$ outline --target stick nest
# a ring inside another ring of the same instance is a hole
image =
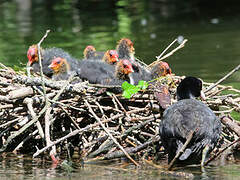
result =
[[[108,93],[105,88],[92,86],[85,82],[72,85],[69,81],[59,82],[54,82],[44,78],[44,82],[46,93],[43,93],[42,80],[40,77],[31,77],[17,73],[9,68],[0,69],[0,118],[0,152],[16,151],[22,153],[27,153],[31,154],[35,157],[44,152],[52,155],[77,156],[86,161],[96,159],[113,159],[123,157],[128,154],[136,159],[140,159],[148,157],[153,159],[166,157],[164,153],[158,133],[158,127],[164,109],[155,94],[160,90],[157,86],[151,86],[145,90],[134,95],[131,99],[127,99],[121,96],[121,94]],[[204,101],[220,118],[223,125],[222,144],[222,148],[239,138],[240,134],[240,124],[232,118],[230,114],[232,111],[239,112],[240,95],[239,91],[229,86],[218,85],[207,93],[208,100]],[[167,83],[169,90],[172,103],[176,101],[176,86],[183,77],[171,76],[171,83]],[[207,89],[212,83],[204,83],[204,89]],[[160,79],[168,82],[169,77]],[[220,151],[218,146],[213,152]],[[229,93],[221,93],[227,89]]]

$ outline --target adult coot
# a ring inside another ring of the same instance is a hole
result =
[[[194,77],[187,77],[182,80],[177,88],[177,94],[178,102],[172,105],[165,110],[163,114],[163,117],[160,123],[159,132],[163,146],[168,154],[168,162],[170,163],[177,153],[181,148],[185,142],[192,129],[194,132],[192,139],[183,153],[177,160],[176,164],[190,164],[199,163],[201,160],[201,164],[203,167],[206,155],[212,151],[216,145],[220,137],[221,131],[221,124],[219,119],[215,115],[210,108],[201,102],[193,98],[201,96],[202,85],[202,81]]]

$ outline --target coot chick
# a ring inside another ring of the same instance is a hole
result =
[[[133,63],[135,62],[135,58],[134,56],[135,52],[135,48],[133,47],[133,43],[130,39],[126,38],[122,38],[118,43],[116,47],[116,49],[118,53],[119,57],[119,59],[128,59]]]
[[[66,59],[60,57],[56,57],[58,58],[53,59],[50,65],[49,66],[53,71],[54,72],[52,78],[54,80],[58,80],[56,81],[63,80],[68,80],[68,78],[75,72],[71,71],[71,68],[69,64]]]
[[[106,51],[102,59],[102,61],[103,61],[111,65],[114,65],[119,61],[118,58],[119,57],[117,51],[115,50],[110,50]]]
[[[53,47],[53,48],[42,49],[42,47],[40,50],[42,61],[43,72],[46,76],[51,77],[53,74],[53,70],[48,67],[51,63],[54,58],[59,57],[63,58],[67,60],[72,70],[77,70],[79,61],[71,56],[71,55],[60,48]],[[33,45],[29,47],[27,54],[28,60],[29,60],[28,63],[33,69],[33,71],[37,73],[40,72],[40,68],[38,60],[38,49],[37,45]]]
[[[206,155],[212,151],[216,145],[220,137],[221,131],[221,124],[219,120],[208,106],[193,98],[201,96],[202,85],[202,81],[194,77],[187,77],[183,79],[177,88],[177,94],[178,102],[172,105],[165,110],[159,127],[159,134],[161,138],[162,143],[165,149],[168,154],[168,162],[170,163],[177,153],[181,148],[185,142],[191,130],[195,130],[192,139],[183,153],[177,160],[176,164],[188,164],[199,163],[201,160],[201,166],[203,166],[205,161]]]
[[[87,61],[81,61],[79,70],[77,72],[78,76],[83,80],[87,80],[91,83],[93,84],[112,85],[121,85],[125,80],[131,83],[133,83],[133,79],[130,75],[133,71],[131,63],[127,60],[121,60],[117,62],[116,66],[113,66],[102,61],[99,61],[89,60]]]
[[[86,60],[90,59],[93,60],[101,60],[103,58],[104,54],[104,52],[98,51],[96,51],[95,47],[91,45],[90,45],[86,46],[86,47],[83,52],[84,58]]]
[[[168,63],[164,62],[165,61],[160,61],[160,62],[153,66],[151,70],[152,79],[153,79],[160,77],[168,75],[166,74],[171,74],[172,72],[171,68],[169,67]]]
[[[165,76],[172,73],[171,69],[168,64],[168,63],[161,61],[160,62],[156,64],[153,68],[149,70],[141,66],[139,66],[139,72],[134,72],[132,75],[134,79],[135,83],[135,85],[138,84],[138,83],[140,80],[149,81],[153,79],[154,79]]]
[[[38,56],[38,50],[37,45],[34,45],[30,46],[27,52],[28,61],[28,65],[32,67],[33,71],[33,72],[38,73],[40,72],[40,68]],[[47,77],[51,77],[53,75],[53,71],[48,67],[50,65],[51,61],[51,59],[49,58],[46,59],[46,55],[45,57],[42,52],[43,52],[42,48],[40,51],[42,59],[41,58],[42,62],[42,68],[43,74],[47,76]]]

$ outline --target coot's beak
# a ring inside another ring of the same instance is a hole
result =
[[[203,91],[201,91],[200,97],[202,100],[206,100],[206,97]]]
[[[53,68],[55,67],[53,63],[51,63],[48,67],[52,69]]]

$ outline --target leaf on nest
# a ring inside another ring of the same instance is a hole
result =
[[[121,95],[128,99],[130,99],[131,98],[133,94],[137,93],[139,90],[143,90],[147,88],[148,87],[148,83],[145,81],[139,81],[138,85],[137,86],[130,84],[126,81],[123,83],[122,84],[123,94]]]

